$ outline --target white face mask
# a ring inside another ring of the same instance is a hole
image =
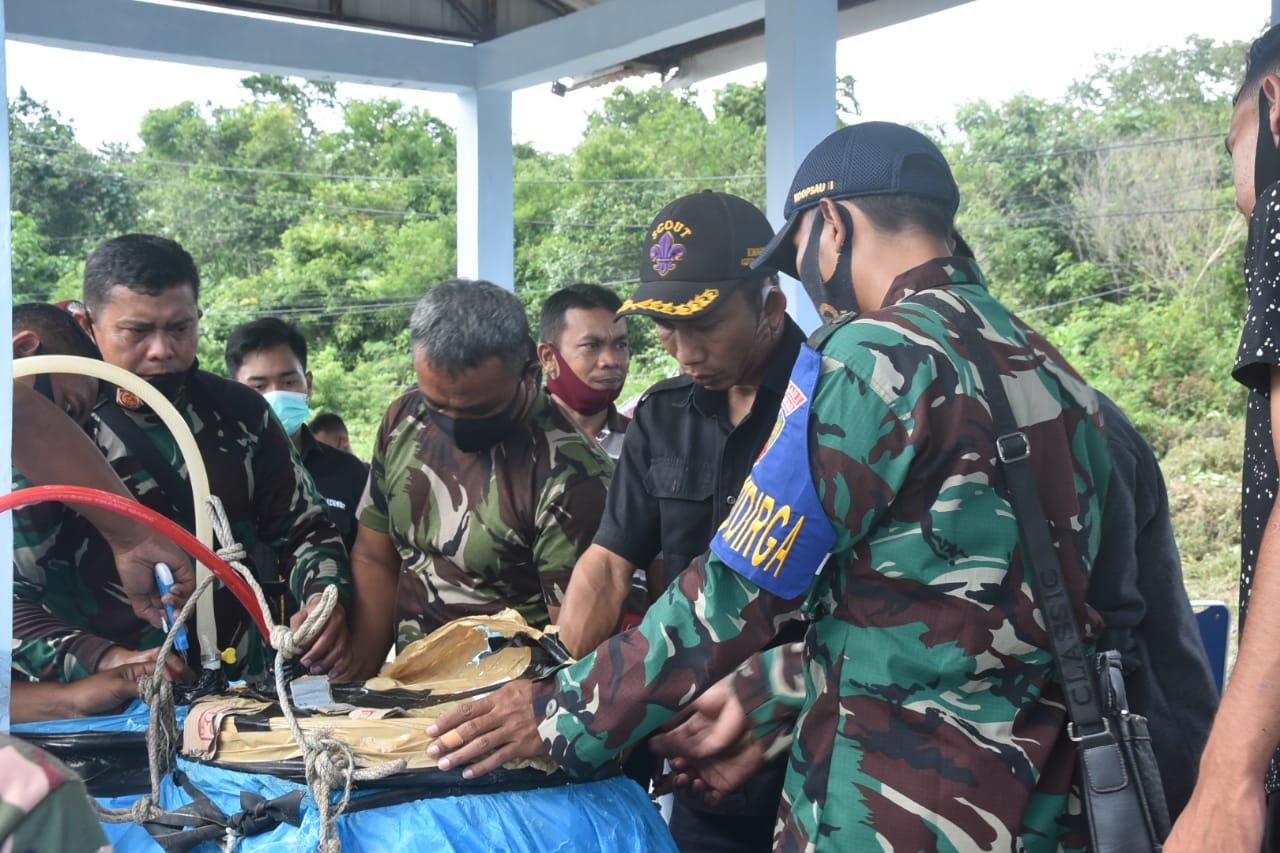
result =
[[[287,435],[293,436],[311,416],[307,394],[300,392],[280,390],[273,390],[262,393],[272,410],[283,427]]]

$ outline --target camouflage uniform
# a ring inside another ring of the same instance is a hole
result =
[[[548,624],[547,605],[559,606],[578,555],[588,546],[599,522],[612,463],[596,442],[584,436],[542,390],[511,434],[490,450],[465,454],[429,419],[419,393],[414,389],[393,402],[385,415],[376,441],[368,486],[358,514],[360,523],[391,537],[402,561],[397,597],[396,632],[398,650],[456,617],[495,613],[508,606],[517,609],[532,626]]]
[[[898,276],[881,307],[840,325],[818,355],[803,350],[773,438],[713,543],[713,555],[688,569],[651,609],[640,627],[538,686],[534,703],[547,749],[570,773],[587,773],[648,732],[770,640],[784,619],[800,616],[813,620],[804,645],[804,692],[774,844],[779,850],[1052,850],[1078,847],[1083,839],[1068,813],[1076,749],[1064,734],[1065,714],[1048,644],[1016,547],[1017,529],[994,458],[994,427],[966,347],[928,300],[964,298],[978,316],[1019,420],[1031,443],[1036,481],[1048,486],[1042,495],[1077,616],[1093,634],[1101,626],[1082,601],[1098,542],[1100,506],[1110,467],[1095,395],[1045,340],[1025,327],[993,299],[973,262],[946,257]],[[811,478],[793,476],[807,455]]]
[[[111,851],[110,846],[90,804],[83,784],[75,774],[53,756],[16,738],[0,736],[0,849],[17,853],[88,853],[92,851]]]
[[[300,602],[336,584],[345,602],[350,597],[350,574],[345,548],[294,448],[260,395],[252,389],[194,368],[174,402],[191,428],[206,465],[212,493],[221,498],[236,539],[249,551],[263,545],[279,554],[279,570]],[[77,680],[95,672],[102,656],[113,644],[135,649],[159,645],[162,634],[135,616],[121,587],[110,548],[97,530],[77,513],[48,502],[15,512],[14,669],[31,680]],[[176,505],[104,419],[94,414],[90,434],[139,502],[173,519]],[[214,593],[219,648],[235,647],[238,659],[231,676],[264,672],[263,643],[244,608],[225,587]],[[169,431],[150,410],[122,405],[125,415],[135,422],[187,483],[185,463]],[[198,644],[191,638],[192,664],[198,666]],[[118,391],[117,398],[128,405],[131,395]],[[193,520],[174,519],[194,531]],[[14,488],[27,484],[17,477]]]

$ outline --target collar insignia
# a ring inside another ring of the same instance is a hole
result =
[[[145,404],[136,394],[123,388],[116,388],[116,404],[122,408],[134,411],[144,408]]]

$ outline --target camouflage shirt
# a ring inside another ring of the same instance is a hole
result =
[[[211,492],[221,498],[236,538],[248,550],[263,544],[278,555],[281,575],[287,578],[299,602],[335,583],[349,599],[350,573],[345,548],[294,448],[259,393],[250,388],[199,370],[192,370],[174,402],[192,430],[206,466]],[[100,533],[80,515],[58,504],[44,503],[15,512],[14,669],[30,680],[75,680],[94,673],[102,656],[113,644],[135,649],[160,645],[161,633],[135,616],[120,585],[111,550]],[[88,427],[93,438],[138,501],[194,530],[193,519],[178,519],[177,502],[164,492],[138,456],[131,455],[123,438],[102,417],[103,402]],[[263,644],[246,611],[228,590],[219,587],[214,593],[219,648],[235,647],[238,655],[232,676],[264,672]],[[120,412],[135,423],[187,486],[186,465],[169,431],[149,409],[120,407]],[[193,635],[189,655],[198,667],[198,646]],[[17,476],[14,487],[27,484]]]
[[[990,296],[975,264],[946,257],[899,275],[882,306],[838,327],[817,357],[799,359],[774,435],[713,543],[713,554],[682,574],[635,629],[539,686],[534,703],[546,747],[569,772],[586,773],[672,716],[680,707],[768,642],[784,619],[800,614],[813,620],[804,642],[804,691],[775,838],[779,850],[1054,850],[1081,846],[1080,828],[1069,818],[1075,756],[1048,642],[1018,553],[1016,524],[996,462],[992,419],[966,346],[928,299],[972,306],[1033,452],[1032,463],[1078,619],[1093,633],[1099,621],[1084,605],[1084,590],[1099,536],[1099,507],[1110,464],[1096,397],[1046,340],[1028,329]],[[794,477],[807,458],[810,477]],[[811,365],[813,380],[796,382]]]
[[[61,762],[46,752],[15,738],[0,735],[0,849],[17,853],[87,853],[111,850],[81,780]]]
[[[398,650],[454,618],[514,608],[534,627],[548,624],[548,605],[559,606],[577,557],[590,543],[600,519],[612,463],[601,447],[581,433],[544,392],[539,392],[529,410],[510,435],[489,451],[462,453],[429,417],[418,392],[414,389],[393,402],[384,417],[376,440],[367,489],[358,514],[360,524],[390,535],[401,559],[396,618]]]

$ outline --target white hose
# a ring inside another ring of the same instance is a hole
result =
[[[192,431],[173,404],[143,378],[122,368],[99,360],[67,355],[39,355],[13,360],[13,374],[15,378],[44,373],[79,374],[110,382],[135,394],[152,409],[172,434],[186,464],[193,495],[193,506],[197,508],[195,521],[197,538],[212,549],[216,549],[211,522],[203,509],[210,492],[207,471]],[[205,647],[217,636],[212,595],[203,595],[197,603],[196,617],[201,659],[217,659],[218,649]],[[212,574],[207,567],[196,561],[197,586]]]

